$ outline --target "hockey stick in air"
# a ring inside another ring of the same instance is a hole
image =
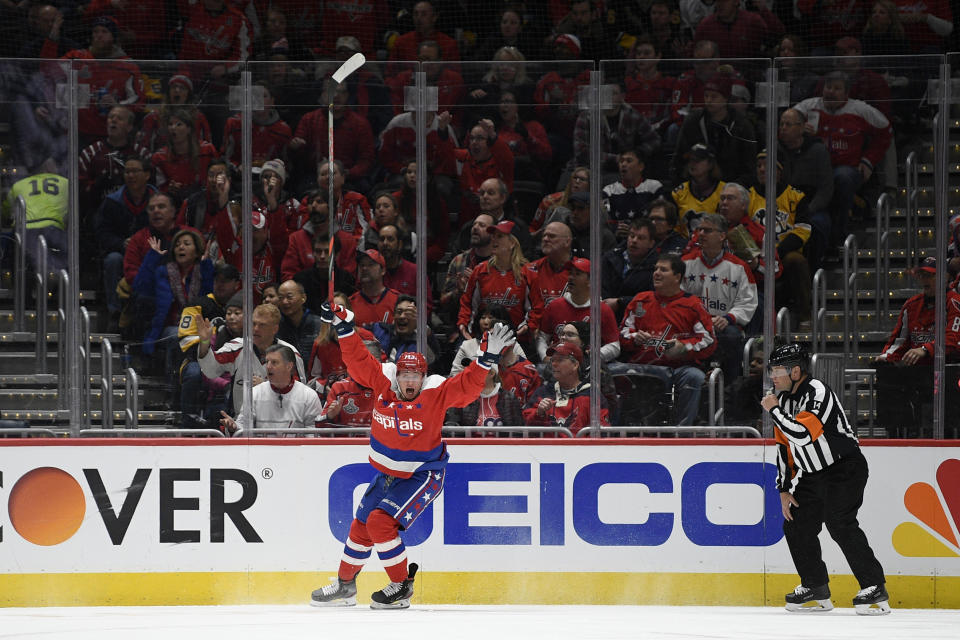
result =
[[[335,239],[337,228],[337,219],[334,201],[334,137],[333,114],[335,87],[331,85],[329,91],[328,102],[328,221],[329,244],[328,259],[328,297],[332,307],[335,288]],[[333,81],[339,85],[350,75],[362,66],[365,62],[365,56],[358,52],[353,55],[340,66],[332,76]]]

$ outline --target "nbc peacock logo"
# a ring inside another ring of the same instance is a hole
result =
[[[911,485],[904,494],[904,503],[908,511],[920,522],[903,522],[896,527],[892,536],[894,549],[904,557],[960,557],[960,545],[957,540],[960,529],[960,459],[947,459],[939,466],[936,473],[937,488],[925,482],[918,482]]]

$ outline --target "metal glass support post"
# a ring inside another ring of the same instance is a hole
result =
[[[242,290],[243,316],[243,367],[239,373],[243,381],[241,410],[245,424],[253,424],[252,380],[254,351],[252,325],[253,301],[252,234],[252,209],[253,203],[251,170],[252,162],[252,74],[248,69],[241,72],[242,102],[241,113],[242,131],[242,178],[241,216],[242,242],[242,262],[243,284]],[[333,180],[332,174],[330,180],[331,184]]]
[[[424,353],[427,345],[427,323],[429,315],[429,306],[426,299],[427,289],[427,260],[426,255],[427,239],[427,180],[426,135],[427,82],[426,74],[418,64],[418,69],[415,73],[416,109],[415,113],[416,131],[416,152],[415,156],[417,165],[416,182],[416,221],[415,230],[417,237],[416,258],[417,273],[416,280],[416,303],[417,307],[416,346],[418,352]]]
[[[69,74],[69,155],[71,159],[68,170],[69,198],[69,212],[67,218],[67,270],[70,277],[66,298],[71,308],[66,314],[66,329],[67,345],[77,345],[80,337],[79,317],[79,254],[80,250],[79,163],[80,154],[79,149],[78,112],[81,102],[78,92],[79,72],[72,62]],[[89,393],[89,381],[81,381],[82,374],[76,348],[67,348],[65,368],[69,379],[68,390],[71,432],[74,436],[78,435],[82,412],[80,393]]]
[[[769,67],[769,89],[765,106],[767,136],[766,141],[767,155],[767,166],[765,190],[766,196],[766,216],[764,222],[765,229],[763,245],[764,260],[767,267],[763,284],[764,288],[764,298],[763,307],[758,307],[757,312],[763,313],[763,330],[764,336],[763,349],[764,363],[768,362],[774,341],[775,331],[775,319],[773,313],[767,313],[775,299],[776,243],[777,184],[776,180],[777,176],[776,167],[778,159],[778,117],[777,110],[778,88],[778,68],[775,60]],[[762,430],[765,437],[773,437],[773,425],[768,412],[764,411],[762,415]],[[773,389],[765,366],[763,384],[765,389]]]
[[[940,86],[934,141],[935,181],[935,249],[938,268],[935,275],[936,290],[935,307],[934,359],[933,434],[934,439],[943,439],[945,430],[945,348],[946,270],[946,241],[948,237],[947,228],[947,182],[948,178],[947,157],[950,115],[950,106],[952,102],[952,86],[950,65],[945,59],[940,66],[939,82]]]
[[[101,395],[101,421],[100,426],[104,429],[114,429],[113,412],[113,365],[112,361],[113,353],[112,343],[107,337],[103,337],[101,341],[101,379],[100,383]]]
[[[589,91],[590,125],[590,209],[591,213],[590,254],[591,265],[589,277],[590,283],[590,313],[593,320],[590,335],[590,427],[596,437],[600,435],[601,396],[600,381],[600,348],[601,344],[600,325],[600,273],[602,250],[600,228],[606,223],[601,204],[601,192],[602,174],[600,141],[601,93],[602,71],[591,71]]]

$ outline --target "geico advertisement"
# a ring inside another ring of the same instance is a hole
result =
[[[374,472],[365,461],[367,447],[357,444],[292,444],[288,439],[281,444],[172,446],[154,443],[113,446],[0,446],[0,514],[0,573],[81,571],[303,571],[336,569],[354,510]],[[569,571],[794,573],[783,539],[779,497],[775,487],[774,448],[755,445],[645,446],[641,444],[582,445],[497,445],[453,443],[444,492],[403,536],[412,560],[425,559],[433,571]],[[959,575],[960,449],[865,447],[872,473],[859,519],[888,574]],[[834,543],[824,543],[825,559],[835,572],[847,570]]]

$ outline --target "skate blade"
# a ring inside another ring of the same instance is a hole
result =
[[[370,604],[371,609],[383,610],[398,609],[406,609],[410,607],[410,603],[409,599],[403,599],[395,602],[387,604],[374,602]]]
[[[311,598],[310,605],[319,608],[348,607],[354,606],[357,604],[356,597],[348,598],[339,599],[327,602],[312,600]]]
[[[802,604],[786,603],[785,607],[787,611],[798,613],[823,613],[831,611],[833,607],[831,599],[825,599],[823,600],[815,600]]]
[[[889,614],[892,610],[887,600],[872,604],[859,604],[855,605],[855,611],[858,615],[871,616],[876,616]]]

